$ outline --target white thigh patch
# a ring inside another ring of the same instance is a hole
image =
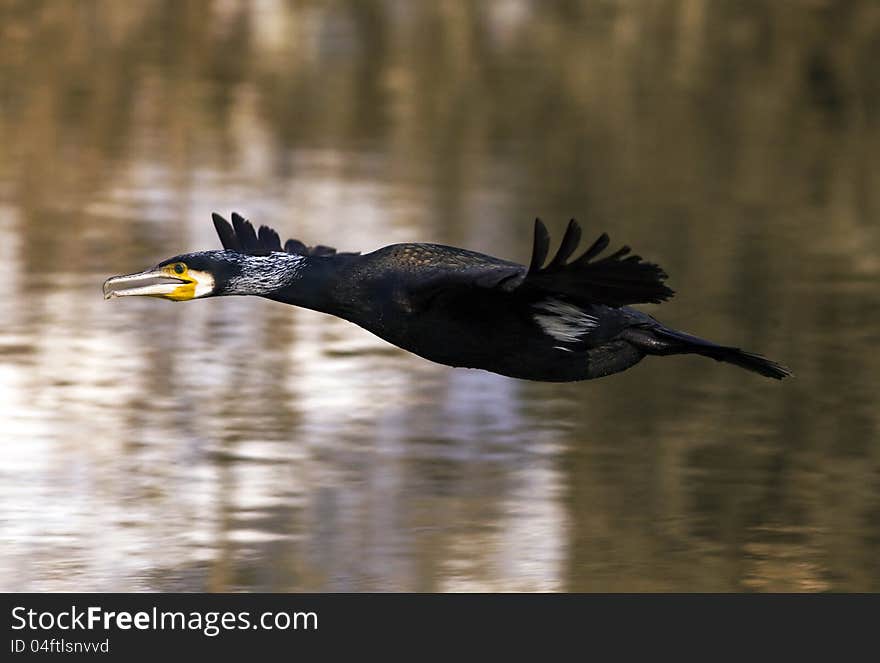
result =
[[[570,343],[575,343],[581,340],[598,325],[598,320],[593,316],[587,314],[583,309],[563,301],[555,299],[548,299],[534,305],[534,308],[542,312],[533,314],[533,318],[545,333],[559,341]]]

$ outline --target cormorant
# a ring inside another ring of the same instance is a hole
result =
[[[536,218],[531,262],[527,266],[464,249],[435,244],[411,243],[390,245],[367,254],[342,253],[325,246],[309,247],[294,239],[282,245],[277,232],[263,225],[258,231],[237,213],[230,223],[216,213],[212,218],[224,249],[190,253],[170,258],[143,272],[110,278],[104,284],[105,297],[147,295],[178,301],[225,295],[253,295],[334,315],[354,323],[393,344],[435,362],[460,367],[479,368],[515,378],[543,381],[574,381],[606,376],[629,368],[648,355],[698,354],[779,380],[792,374],[787,368],[756,354],[717,344],[664,326],[656,318],[628,306],[639,303],[658,303],[674,295],[661,268],[631,253],[628,245],[600,258],[610,241],[604,232],[578,257],[569,261],[581,240],[581,228],[571,219],[555,256],[547,263],[550,239],[544,224]]]

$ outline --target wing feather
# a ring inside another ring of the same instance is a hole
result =
[[[238,214],[233,211],[232,218],[232,225],[241,246],[243,253],[251,255],[259,255],[267,252],[261,246],[256,233],[251,223]]]
[[[233,228],[223,217],[216,213],[212,213],[212,217],[215,229],[221,241],[222,246],[227,250],[241,252],[241,246]]]
[[[582,233],[579,224],[572,218],[568,225],[557,253],[546,269],[556,269],[561,268],[576,249],[580,241]]]
[[[539,217],[535,219],[533,249],[529,267],[529,271],[538,270],[544,263],[549,252],[550,238],[549,232]]]
[[[570,262],[566,262],[574,252],[581,237],[580,227],[575,220],[571,220],[556,255],[550,263],[543,267],[533,261],[524,279],[516,285],[517,290],[524,292],[532,291],[566,296],[574,301],[603,304],[614,307],[638,303],[658,303],[671,297],[675,292],[663,283],[668,276],[658,265],[645,261],[639,255],[630,255],[631,247],[625,246],[602,258],[598,258],[611,242],[606,233],[601,234],[582,255]]]
[[[264,225],[257,232],[250,222],[234,211],[231,216],[232,224],[216,212],[212,214],[215,229],[224,249],[248,255],[267,255],[273,252],[285,252],[296,255],[311,256],[328,256],[337,254],[336,249],[322,245],[310,247],[298,240],[289,239],[282,245],[279,235],[274,229]],[[356,255],[351,253],[339,255]]]
[[[632,254],[629,246],[624,246],[605,256],[600,257],[610,244],[609,236],[603,232],[577,259],[569,260],[576,251],[582,236],[581,228],[574,219],[570,221],[555,256],[545,265],[549,251],[550,235],[540,219],[535,219],[534,242],[529,267],[452,247],[430,247],[426,245],[411,245],[406,251],[424,253],[430,250],[434,255],[424,261],[435,268],[407,276],[409,297],[414,304],[429,302],[442,292],[450,297],[465,296],[475,288],[493,289],[534,300],[555,297],[577,304],[602,304],[613,308],[638,303],[658,303],[675,294],[663,281],[668,277],[660,267]]]
[[[260,245],[272,252],[283,252],[279,235],[275,230],[264,225],[262,225],[259,230],[257,235]]]

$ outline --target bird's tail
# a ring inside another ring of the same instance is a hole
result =
[[[628,330],[627,338],[647,354],[659,355],[682,354],[696,354],[732,364],[767,377],[780,380],[792,375],[791,371],[786,367],[762,356],[733,347],[719,345],[701,338],[661,326]]]

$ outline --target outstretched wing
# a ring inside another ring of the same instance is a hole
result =
[[[549,233],[540,219],[536,219],[534,244],[529,267],[449,247],[441,248],[474,257],[465,265],[422,273],[408,291],[413,304],[425,303],[441,293],[451,297],[464,296],[475,288],[490,289],[521,295],[534,301],[551,297],[561,298],[576,304],[603,304],[614,308],[636,303],[661,302],[675,293],[663,283],[667,276],[661,268],[632,253],[628,245],[600,258],[611,241],[604,232],[580,257],[569,260],[578,247],[582,232],[577,222],[571,219],[555,256],[546,264],[550,242]]]
[[[522,291],[535,291],[566,296],[574,301],[583,301],[617,307],[638,303],[658,303],[671,297],[675,292],[664,283],[667,275],[658,265],[645,261],[639,255],[631,255],[631,248],[627,245],[603,257],[599,257],[608,247],[611,239],[603,232],[582,255],[569,261],[578,246],[582,233],[579,225],[573,218],[569,223],[556,255],[545,265],[550,243],[549,233],[540,219],[536,219],[533,250],[528,272],[517,288]]]
[[[284,252],[296,255],[311,256],[324,256],[337,254],[336,248],[320,245],[309,247],[299,240],[289,239],[282,246],[280,238],[276,231],[264,225],[260,226],[259,231],[255,230],[252,224],[234,211],[231,216],[232,224],[217,213],[212,214],[213,223],[224,248],[228,250],[248,255],[267,255],[273,252]]]

